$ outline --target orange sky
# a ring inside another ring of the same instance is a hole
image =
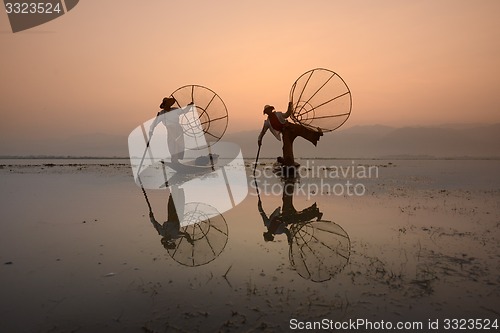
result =
[[[136,1],[96,1],[85,0],[67,14],[44,25],[16,34],[11,33],[6,13],[0,13],[0,90],[0,140],[14,140],[20,135],[32,139],[98,133],[127,135],[133,128],[155,115],[162,97],[187,84],[201,84],[215,90],[227,104],[230,117],[229,131],[260,130],[263,118],[261,111],[264,104],[273,104],[279,109],[285,109],[291,84],[304,72],[315,67],[329,68],[342,76],[353,93],[353,113],[345,126],[364,124],[421,125],[448,123],[491,123],[500,121],[500,1],[330,1],[195,1],[175,2],[160,0]]]

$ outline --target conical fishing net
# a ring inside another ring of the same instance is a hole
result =
[[[342,78],[334,72],[326,69],[318,68],[309,71],[300,76],[292,86],[290,93],[290,101],[293,105],[293,111],[291,117],[295,122],[314,129],[320,128],[324,132],[332,131],[340,127],[348,118],[351,112],[352,102],[350,90]]]
[[[174,91],[170,96],[175,98],[177,102],[174,106],[182,108],[191,103],[196,107],[198,117],[195,120],[188,117],[180,117],[179,121],[181,125],[185,130],[184,135],[188,135],[196,136],[200,125],[205,135],[206,142],[210,145],[218,141],[222,137],[226,130],[228,122],[228,114],[227,109],[222,99],[213,91],[206,87],[198,85],[186,85]]]

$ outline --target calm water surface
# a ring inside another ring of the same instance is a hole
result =
[[[497,318],[500,299],[499,199],[500,181],[496,174],[500,161],[346,161],[330,160],[301,161],[302,165],[318,172],[288,184],[272,173],[269,159],[259,166],[258,195],[248,166],[249,193],[241,205],[203,222],[177,229],[177,238],[168,242],[165,235],[173,226],[165,224],[172,212],[168,209],[169,189],[143,191],[134,182],[126,160],[78,161],[3,160],[0,167],[1,201],[0,248],[1,272],[0,331],[69,332],[253,331],[288,331],[290,318],[306,321],[328,318],[336,321],[363,318],[370,320],[426,320],[436,318]],[[344,167],[377,167],[378,173],[365,178],[353,173],[337,178],[333,175]],[[346,181],[364,190],[363,195],[347,195]],[[199,189],[207,196],[218,196],[209,189]],[[198,213],[196,207],[191,207],[191,215]],[[283,188],[293,189],[283,195]]]

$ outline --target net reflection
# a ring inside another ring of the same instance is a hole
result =
[[[222,214],[217,214],[214,207],[201,203],[190,203],[185,206],[185,210],[182,222],[184,226],[180,227],[180,232],[186,237],[180,237],[174,240],[172,245],[166,248],[168,253],[174,260],[180,264],[193,267],[204,265],[214,260],[223,252],[228,240],[228,226]]]
[[[322,220],[296,224],[292,226],[292,242],[289,243],[289,259],[291,264],[300,276],[315,282],[321,282],[329,280],[343,270],[349,260],[350,252],[350,238],[343,228],[334,222]]]

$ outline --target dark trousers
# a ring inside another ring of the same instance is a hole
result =
[[[320,137],[320,133],[302,125],[287,122],[284,126],[282,130],[283,148],[283,153],[284,165],[289,166],[293,166],[294,164],[293,143],[296,137],[300,136],[304,138],[316,146],[318,141]]]

